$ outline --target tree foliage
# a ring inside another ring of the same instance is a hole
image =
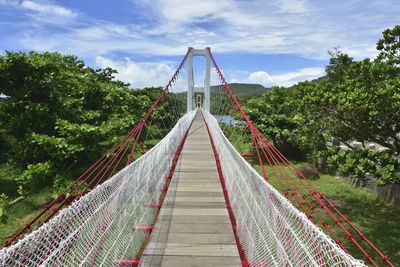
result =
[[[54,180],[55,168],[60,173],[70,170],[72,165],[74,170],[79,170],[95,160],[115,143],[138,123],[161,92],[161,88],[146,88],[142,90],[130,90],[128,84],[115,80],[113,74],[117,72],[110,68],[94,70],[73,56],[45,52],[41,54],[36,52],[24,53],[6,52],[5,56],[0,56],[0,93],[5,95],[0,102],[0,136],[1,152],[3,160],[8,159],[17,163],[23,168],[27,168],[19,183],[28,190],[36,188],[41,184]],[[162,111],[170,105],[168,101],[163,101],[153,118],[156,123],[163,119],[172,123],[177,115],[171,115]],[[172,98],[175,96],[167,95],[166,97]]]
[[[309,81],[301,82],[292,90],[281,88],[274,88],[266,93],[260,98],[250,100],[245,108],[250,117],[261,131],[275,143],[279,143],[279,138],[284,140],[308,153],[311,158],[316,158],[323,151],[327,149],[326,142],[330,137],[335,137],[352,148],[350,141],[375,142],[389,149],[382,157],[396,158],[400,153],[400,26],[396,26],[383,32],[383,38],[377,42],[378,57],[374,59],[367,58],[358,62],[348,55],[338,50],[329,53],[330,57],[329,63],[326,67],[326,76],[316,81]],[[358,155],[366,152],[354,151],[350,153],[341,152],[346,158],[340,168],[345,173],[350,172],[357,173],[363,177],[367,175],[370,162],[364,162]],[[374,172],[380,184],[389,183],[400,183],[398,165],[390,161],[383,161]]]
[[[400,64],[400,25],[396,25],[393,29],[386,29],[383,33],[383,38],[377,41],[377,48],[380,52],[377,59],[380,61],[383,61],[391,65],[395,65],[399,66]]]
[[[297,105],[292,95],[292,92],[283,87],[272,87],[271,90],[266,91],[260,98],[254,98],[249,100],[246,105],[245,109],[249,117],[252,118],[253,122],[260,131],[262,131],[265,136],[282,150],[285,150],[288,144],[295,144],[297,123],[295,121],[295,116],[297,109]]]
[[[399,68],[378,60],[365,59],[361,61],[355,61],[346,54],[337,51],[331,54],[330,64],[326,68],[327,78],[318,83],[306,82],[299,83],[296,90],[299,100],[299,108],[302,113],[307,115],[308,119],[317,122],[320,129],[329,132],[329,134],[338,138],[345,143],[351,140],[368,141],[375,142],[389,148],[394,148],[398,153],[400,148],[400,140],[398,134],[400,130],[400,89]]]

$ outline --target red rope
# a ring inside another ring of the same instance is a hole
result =
[[[344,231],[347,236],[374,266],[378,266],[377,265],[372,258],[355,239],[348,231],[341,222],[341,220],[336,217],[321,199],[321,198],[328,202],[329,206],[338,213],[340,217],[353,228],[360,237],[360,239],[365,241],[382,259],[385,262],[390,266],[394,266],[389,260],[387,255],[385,255],[381,252],[352,224],[348,218],[347,218],[319,191],[294,167],[292,163],[288,160],[272,145],[268,145],[260,146],[261,150],[266,149],[270,147],[274,153],[280,157],[283,162],[289,164],[287,166],[295,176],[311,194],[316,199],[319,204],[328,214],[332,218],[342,231]],[[257,147],[257,141],[260,140],[267,144],[271,144],[252,124],[252,122],[248,117],[233,93],[221,72],[209,48],[208,49],[209,53],[213,63],[222,82],[227,90],[227,93],[232,100],[234,105],[236,105],[236,111],[238,111],[242,114],[240,119],[244,118],[247,123],[246,128],[250,127],[252,130],[253,143],[255,144],[258,159],[265,179],[268,181],[261,158],[261,155]],[[340,246],[344,249],[341,243],[327,226],[328,224],[318,215],[316,216],[322,221],[324,226]],[[292,167],[309,185],[313,190],[309,189],[298,175],[296,175],[290,167]],[[303,193],[300,193],[309,205],[311,204]],[[298,198],[296,193],[292,191],[292,196],[297,200]],[[311,205],[310,208],[315,212],[315,208]],[[289,198],[286,191],[285,195],[289,200]],[[296,185],[292,179],[290,179],[294,185]],[[310,215],[306,211],[307,216]],[[303,209],[304,204],[301,205]],[[285,178],[285,175],[281,175]],[[308,218],[313,222],[312,219]],[[316,194],[318,193],[320,197]],[[274,172],[276,176],[275,170]],[[299,189],[295,186],[299,191]]]
[[[145,123],[149,117],[151,117],[152,112],[158,107],[158,104],[162,99],[165,94],[168,90],[169,88],[176,79],[184,63],[191,48],[189,48],[181,63],[175,72],[171,79],[151,107],[141,121],[140,126],[141,124],[140,130],[137,136],[136,137],[135,143],[133,147],[126,165],[129,165],[132,158],[133,153],[137,145],[142,129],[146,126]],[[98,241],[98,242],[95,253],[92,260],[91,265],[93,265],[97,256],[97,254],[101,247],[102,238]],[[102,228],[102,236],[106,228],[108,221],[111,216],[111,213],[106,220]],[[97,228],[96,230],[92,237],[90,241],[90,245],[92,241],[92,240],[97,232]],[[107,208],[101,220],[102,222],[105,216],[108,209],[109,208]],[[89,247],[89,245],[81,259],[82,260],[85,256],[86,254]],[[119,185],[121,184],[123,178],[122,176]],[[116,167],[115,166],[113,171],[114,171]]]
[[[132,130],[108,151],[90,167],[78,178],[66,189],[55,199],[49,204],[45,206],[43,210],[11,238],[10,240],[6,241],[3,247],[10,245],[12,241],[13,241],[19,236],[27,229],[29,228],[51,208],[59,201],[63,198],[68,191],[85,176],[88,172],[92,170],[93,171],[89,174],[89,178],[100,166],[102,166],[107,159],[108,155],[112,154],[127,138],[129,138],[134,130],[133,128]],[[66,198],[66,200],[68,200],[72,197],[72,193],[70,193]]]
[[[243,266],[246,267],[250,266],[244,249],[241,244],[241,243],[237,234],[237,224],[235,216],[232,210],[229,198],[228,192],[226,188],[225,181],[220,163],[220,159],[217,151],[210,131],[207,123],[204,117],[203,113],[201,113],[209,136],[211,144],[214,154],[216,162],[221,184],[223,191],[224,196],[231,222],[234,235],[238,250],[241,260]]]
[[[195,118],[195,116],[186,131],[184,136],[181,141],[176,151],[172,160],[172,164],[168,175],[166,184],[163,188],[165,192],[162,197],[161,196],[160,202],[157,208],[158,208],[155,218],[152,224],[153,228],[156,222],[162,206],[168,191],[170,183],[172,178],[178,161],[184,144],[188,135],[190,129],[192,125]],[[151,234],[151,230],[145,242],[145,245],[139,258],[139,261],[142,257],[149,240]]]
[[[132,134],[127,138],[125,142],[121,143],[118,147],[118,152],[112,156],[99,172],[85,188],[79,193],[77,195],[74,200],[77,200],[89,187],[97,178],[103,171],[105,167],[109,166],[94,187],[95,188],[101,179],[102,179],[114,162],[116,158],[118,158],[121,152],[128,142],[128,141],[133,139],[137,131],[137,127],[135,127],[133,132],[131,131]],[[55,213],[67,202],[68,198],[67,198],[54,209],[51,214],[36,227],[36,229],[40,227],[43,223],[48,221],[52,216]],[[46,255],[48,255],[51,250],[61,238],[60,236],[55,239],[52,244],[43,255],[42,260],[37,264],[41,264],[45,259]],[[72,196],[86,181],[97,168],[87,177],[71,192],[69,196]],[[76,218],[77,217],[73,217],[71,222],[67,223],[62,230],[61,233],[65,232]],[[88,212],[86,213],[84,218],[81,223],[82,224],[86,218],[90,213],[91,209],[97,201],[93,201],[91,206]],[[31,253],[35,247],[32,247],[31,251],[25,255],[21,262],[24,263],[27,258]],[[124,156],[122,154],[121,158]],[[43,237],[41,241],[45,238]]]
[[[142,119],[140,123],[134,128],[90,167],[54,200],[50,204],[46,205],[42,211],[19,231],[9,240],[4,243],[3,248],[9,245],[26,230],[29,228],[37,221],[59,201],[62,199],[69,190],[80,181],[79,185],[55,208],[53,208],[52,212],[36,227],[36,229],[40,227],[56,214],[72,197],[75,192],[96,172],[99,167],[103,166],[102,168],[86,187],[75,197],[74,201],[78,199],[86,192],[93,182],[97,180],[95,187],[101,182],[105,175],[113,165],[116,159],[119,157],[119,161],[115,165],[108,177],[109,179],[111,177],[120,163],[132,141],[134,137],[135,142],[126,165],[127,165],[131,162],[133,153],[135,149],[140,136],[140,133],[146,121],[157,107],[159,103],[175,80],[183,65],[191,48],[190,47],[173,76],[161,93]],[[23,263],[31,253],[32,250],[24,256],[21,262]],[[57,240],[55,240],[48,250],[49,252]],[[43,262],[45,256],[44,255],[40,262]],[[108,157],[113,154],[111,158]],[[103,171],[106,167],[108,168],[104,171]],[[120,155],[123,150],[122,156]],[[81,179],[86,176],[87,178]],[[69,223],[65,226],[68,227]],[[100,179],[96,179],[100,176]],[[43,254],[47,255],[48,253]]]

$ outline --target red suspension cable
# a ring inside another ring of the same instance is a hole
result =
[[[136,144],[140,136],[140,133],[145,124],[145,123],[155,109],[157,109],[158,105],[176,79],[184,64],[191,48],[189,48],[186,54],[172,77],[153,104],[149,109],[146,114],[141,120],[141,122],[124,137],[100,158],[55,199],[49,204],[45,206],[43,210],[20,230],[9,240],[4,243],[3,247],[8,246],[43,216],[48,211],[66,195],[68,191],[72,189],[79,181],[81,183],[62,201],[60,205],[53,209],[51,213],[40,223],[38,227],[42,225],[55,215],[63,206],[67,201],[71,200],[73,195],[100,167],[104,165],[106,161],[111,164],[110,160],[116,158],[114,154],[123,151],[125,147],[121,147],[134,136],[136,138],[135,142]],[[74,200],[79,199],[86,191],[90,187],[86,186],[84,190],[77,195]],[[128,164],[131,162],[134,149],[137,146],[134,146],[128,160]],[[103,167],[96,177],[98,177],[104,168]],[[117,167],[116,165],[111,172],[112,174]],[[96,183],[96,187],[100,183],[101,179]],[[107,169],[107,172],[111,166],[110,164]],[[91,183],[97,179],[93,178]],[[118,161],[118,165],[122,158],[122,157]],[[113,155],[111,159],[108,157]],[[104,177],[105,173],[100,177]],[[135,133],[139,132],[139,134]]]
[[[264,177],[268,182],[268,178],[265,171],[262,159],[262,155],[264,155],[275,174],[287,198],[291,202],[289,195],[275,171],[274,166],[278,169],[285,181],[289,186],[293,196],[311,221],[315,223],[294,190],[291,184],[293,184],[300,194],[317,216],[324,226],[334,239],[339,246],[346,251],[338,238],[336,237],[328,226],[327,222],[317,213],[315,209],[309,201],[306,195],[300,190],[295,182],[282,165],[281,162],[285,165],[314,198],[325,212],[329,215],[346,235],[375,267],[377,265],[372,258],[357,241],[351,233],[345,228],[340,219],[337,218],[329,208],[322,200],[325,200],[332,209],[359,235],[361,240],[366,242],[367,245],[380,256],[382,260],[390,266],[395,266],[388,260],[388,256],[379,251],[350,221],[350,220],[343,215],[332,202],[328,200],[325,196],[312,185],[310,181],[303,176],[293,165],[288,159],[283,156],[281,152],[276,149],[268,139],[264,137],[252,123],[238,101],[221,72],[209,48],[208,49],[210,56],[219,77],[227,91],[227,94],[232,101],[233,106],[236,106],[235,111],[239,111],[241,114],[241,119],[245,120],[247,124],[245,128],[250,128],[258,159]],[[302,180],[306,181],[309,187],[305,184]],[[282,170],[286,173],[284,175],[281,170]]]

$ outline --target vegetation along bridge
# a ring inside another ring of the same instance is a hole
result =
[[[140,122],[116,144],[9,241],[5,245],[0,252],[0,266],[184,266],[365,266],[363,262],[353,258],[333,232],[333,228],[341,229],[352,243],[363,253],[368,264],[377,266],[376,258],[393,267],[387,256],[383,255],[336,207],[322,192],[318,191],[270,141],[253,125],[225,80],[209,49],[196,49],[190,48],[170,81]],[[192,65],[192,56],[205,56],[206,62],[204,87],[195,86]],[[218,122],[210,112],[213,108],[219,114],[230,114],[237,119],[236,124],[230,127]],[[186,114],[181,116],[182,107],[177,99],[167,96],[167,92],[180,93],[187,90]],[[160,135],[164,132],[166,136],[146,152],[144,141],[150,135]],[[234,148],[243,141],[250,143],[249,152],[241,155]],[[159,113],[157,108],[169,102],[171,109],[168,116]],[[282,188],[282,195],[268,183],[276,178]],[[328,214],[334,223],[329,225],[322,214]],[[34,231],[17,241],[28,229],[35,227]],[[258,171],[252,168],[251,163],[257,163]],[[119,168],[120,163],[125,164],[125,168]],[[372,251],[375,255],[369,255],[366,251]],[[328,237],[319,226],[325,229]],[[185,63],[189,68],[184,71]],[[175,126],[170,129],[171,121]],[[217,100],[211,103],[211,97]]]

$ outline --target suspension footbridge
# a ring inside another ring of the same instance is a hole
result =
[[[50,203],[30,222],[5,244],[0,253],[0,266],[241,266],[365,266],[364,262],[376,266],[381,263],[393,266],[388,258],[342,214],[338,208],[305,178],[285,156],[253,125],[225,80],[209,48],[203,49],[189,49],[172,78],[138,125],[101,157],[69,187]],[[156,119],[167,128],[169,118],[160,116],[156,109],[165,102],[175,100],[168,97],[167,92],[180,92],[187,91],[187,112],[181,117],[176,102],[172,111],[178,117],[173,128],[167,130],[164,138],[146,152],[141,145],[144,137],[163,132],[156,124]],[[223,132],[225,126],[220,125],[210,112],[211,101],[211,84],[219,95],[218,109],[220,114],[238,114],[240,123],[231,128],[241,138],[245,135],[250,138],[249,154],[238,153],[230,141],[238,142]],[[206,56],[205,82],[203,87],[194,85],[192,56]],[[353,258],[332,231],[333,227],[340,229],[365,257],[361,260]],[[270,179],[277,179],[282,188],[283,195],[269,184]],[[323,218],[322,213],[329,215],[334,224],[330,224]],[[260,172],[252,168],[251,163],[258,164]],[[141,149],[143,156],[137,158],[136,152]],[[183,68],[187,62],[188,68],[186,73]],[[32,232],[21,238],[32,227]],[[244,159],[248,156],[252,157],[253,161]],[[120,164],[125,164],[125,168],[119,169]],[[318,225],[326,229],[324,233]]]

